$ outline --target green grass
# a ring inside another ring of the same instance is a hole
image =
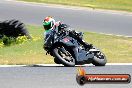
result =
[[[45,55],[46,52],[44,51],[42,47],[43,45],[43,31],[44,31],[42,27],[38,26],[30,26],[29,24],[28,28],[30,33],[34,38],[34,40],[32,41],[28,41],[22,44],[18,44],[5,47],[1,48],[0,49],[0,64],[34,64],[39,64],[54,63],[53,61],[53,57],[52,57],[49,55]],[[96,46],[100,48],[106,55],[108,60],[108,62],[117,63],[132,63],[132,38],[120,37],[109,35],[100,34],[96,33],[85,32],[84,34],[84,38],[87,42],[91,43]]]
[[[86,7],[97,8],[104,9],[117,10],[132,11],[132,0],[20,0],[22,1],[35,2],[44,3],[59,4],[66,5],[79,6]]]
[[[44,63],[53,63],[53,61],[50,56],[47,55],[46,57],[45,52],[42,47],[43,45],[43,29],[41,27],[35,26],[28,26],[30,34],[34,37],[34,40],[33,41],[29,41],[22,44],[18,44],[7,47],[0,48],[0,64],[32,64],[41,63],[39,64]]]

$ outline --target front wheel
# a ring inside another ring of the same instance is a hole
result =
[[[53,55],[57,60],[58,58],[58,62],[59,60],[64,66],[68,66],[71,67],[75,66],[75,59],[74,58],[68,49],[67,49],[63,46],[56,46],[53,50],[53,54],[55,55]]]
[[[105,66],[105,65],[107,62],[106,56],[101,52],[99,52],[95,53],[95,56],[94,56],[92,64],[96,66]]]

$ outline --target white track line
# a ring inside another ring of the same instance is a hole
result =
[[[132,63],[108,63],[105,65],[132,65]],[[36,65],[43,66],[64,66],[61,64],[38,64]],[[78,66],[94,66],[91,64],[86,64],[84,65],[75,65]]]
[[[60,64],[36,64],[34,65],[0,65],[0,67],[24,67],[28,66],[26,67],[31,66],[35,66],[33,67],[38,66],[38,67],[41,66],[45,66],[46,68],[46,66],[50,67],[54,67],[55,66],[60,67],[64,65]],[[132,63],[108,63],[105,65],[118,65],[116,66],[121,65],[132,65]],[[78,66],[94,66],[91,64],[86,64],[84,65],[75,65]]]
[[[132,36],[122,35],[115,34],[103,33],[99,33],[100,34],[113,36],[121,37],[132,38]],[[91,32],[93,33],[97,33],[98,32]]]

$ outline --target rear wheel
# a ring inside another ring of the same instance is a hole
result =
[[[75,60],[73,56],[72,55],[69,50],[68,50],[63,46],[56,46],[53,50],[54,57],[59,61],[65,66],[70,66],[71,67],[75,66]]]
[[[96,55],[94,56],[92,64],[96,66],[105,66],[106,62],[107,63],[106,57],[102,52],[98,52],[94,54]]]

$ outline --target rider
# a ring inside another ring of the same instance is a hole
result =
[[[49,45],[51,40],[50,36],[51,30],[56,30],[54,29],[63,30],[69,31],[69,35],[73,37],[78,40],[80,44],[81,44],[87,49],[92,48],[92,44],[89,44],[84,41],[79,35],[80,35],[80,32],[76,32],[75,30],[71,30],[67,28],[69,26],[65,24],[62,24],[60,21],[56,22],[55,21],[53,18],[54,17],[49,16],[47,17],[43,20],[43,26],[45,30],[44,35],[45,35],[45,39],[44,48],[45,49],[49,46],[51,45]]]

